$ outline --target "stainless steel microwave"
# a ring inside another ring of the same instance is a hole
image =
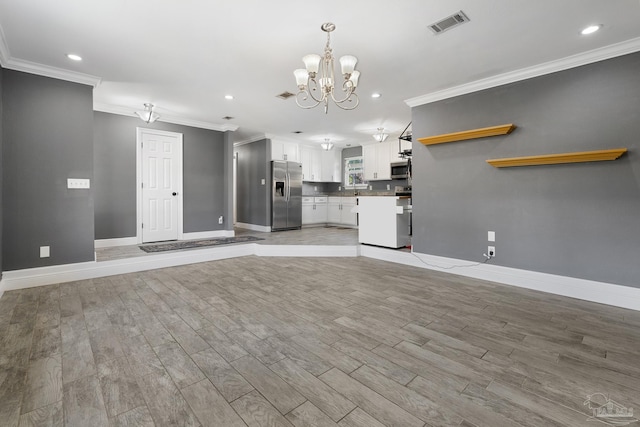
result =
[[[404,179],[409,178],[410,172],[410,167],[408,162],[397,162],[395,163],[391,163],[391,179]]]

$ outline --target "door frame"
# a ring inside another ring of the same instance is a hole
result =
[[[142,194],[142,139],[144,134],[151,134],[176,138],[177,149],[176,152],[180,158],[177,160],[179,183],[177,191],[177,195],[178,213],[177,211],[178,240],[184,240],[183,225],[183,183],[184,179],[183,170],[183,134],[181,133],[137,127],[136,130],[136,223],[136,236],[137,244],[141,244],[143,239],[143,231],[142,227],[143,217]]]

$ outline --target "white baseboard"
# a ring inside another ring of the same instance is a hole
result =
[[[108,276],[197,263],[251,255],[255,253],[254,244],[248,245],[237,245],[150,255],[117,260],[69,264],[3,272],[4,291],[26,288]]]
[[[121,238],[103,239],[99,239],[94,241],[94,248],[98,249],[99,248],[103,248],[121,246],[135,245],[139,243],[136,236],[132,237]]]
[[[450,273],[549,293],[640,311],[640,288],[636,288],[614,284],[551,274],[486,264],[475,265],[475,262],[417,253],[409,253],[362,245],[360,249],[361,256]],[[474,265],[470,267],[453,267],[462,265]]]
[[[341,246],[319,245],[264,245],[256,244],[256,250],[255,255],[259,256],[286,257],[358,257],[358,246]]]
[[[236,233],[232,230],[213,230],[215,231],[195,232],[183,233],[183,240],[207,239],[214,238],[234,237]]]
[[[252,224],[236,222],[234,225],[235,227],[252,230],[252,231],[267,232],[271,232],[271,227],[269,226],[265,226]]]
[[[291,245],[264,245],[252,243],[143,256],[117,260],[60,265],[4,272],[0,285],[0,298],[5,291],[32,287],[115,275],[251,255],[280,257],[352,257],[363,256],[375,259],[465,276],[609,305],[640,311],[640,288],[636,288],[614,284],[486,264],[479,264],[469,261],[374,247],[365,245],[347,246]],[[468,264],[470,267],[456,267]]]

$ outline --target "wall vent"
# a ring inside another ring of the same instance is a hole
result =
[[[225,116],[221,118],[225,120],[231,120],[235,118],[230,116],[229,116]]]
[[[456,13],[437,22],[428,26],[435,34],[440,34],[450,29],[470,21],[470,20],[462,10]]]
[[[287,91],[286,91],[282,93],[275,96],[277,97],[285,100],[293,96],[295,96],[294,94]]]

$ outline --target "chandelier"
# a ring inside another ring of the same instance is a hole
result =
[[[323,103],[326,115],[330,98],[339,108],[346,110],[356,109],[360,100],[355,92],[360,74],[355,68],[357,57],[350,55],[342,56],[339,60],[344,80],[341,85],[342,98],[337,98],[334,92],[336,88],[336,81],[334,77],[334,59],[330,42],[330,33],[335,30],[335,25],[331,23],[323,23],[321,29],[327,33],[327,41],[324,51],[324,56],[313,54],[306,55],[302,59],[307,69],[295,69],[294,74],[299,90],[296,96],[296,102],[300,108],[311,109]]]
[[[154,105],[150,103],[144,103],[144,111],[136,111],[136,113],[140,118],[142,120],[148,124],[148,123],[152,123],[154,122],[160,117],[157,113],[153,112]]]
[[[375,140],[379,142],[383,142],[387,139],[388,135],[389,134],[384,133],[384,128],[380,127],[381,128],[377,128],[378,133],[374,134],[373,136]]]
[[[326,151],[330,151],[334,146],[334,144],[330,142],[330,140],[329,138],[325,138],[324,141],[326,142],[322,143],[321,144],[321,148]]]

